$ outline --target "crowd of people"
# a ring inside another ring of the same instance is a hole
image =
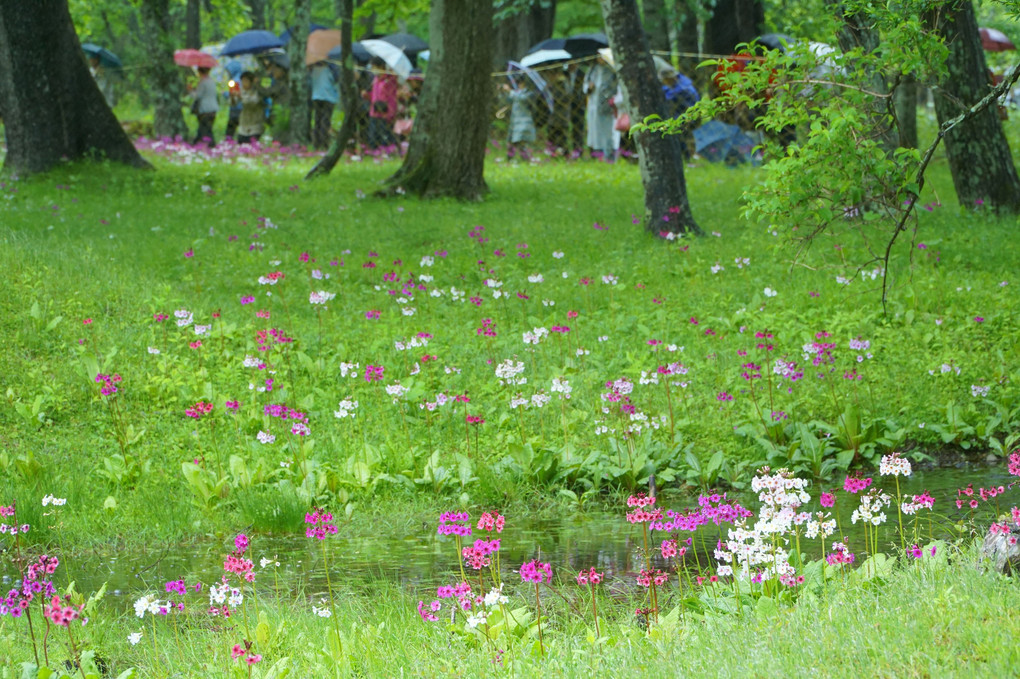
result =
[[[573,158],[587,157],[612,161],[630,148],[628,103],[610,58],[601,57],[545,66],[534,79],[513,72],[501,89],[503,104],[496,117],[506,119],[508,159],[530,159],[541,135],[549,154]],[[182,103],[193,114],[197,127],[192,143],[215,146],[214,124],[222,108],[227,110],[226,136],[241,145],[261,141],[267,133],[286,144],[291,112],[290,71],[270,56],[262,56],[257,69],[234,72],[224,92],[206,67],[197,67],[186,85],[186,100]],[[423,77],[419,72],[402,80],[377,56],[367,66],[355,69],[356,87],[359,97],[355,110],[358,119],[356,143],[367,150],[397,150],[410,134]],[[322,60],[307,67],[309,130],[313,149],[326,149],[331,141],[333,116],[341,101],[338,67]],[[671,117],[679,116],[700,97],[691,80],[659,58],[655,64]],[[89,61],[93,76],[111,107],[115,103],[112,82],[96,58]]]

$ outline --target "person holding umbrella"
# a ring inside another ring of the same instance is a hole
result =
[[[335,107],[339,102],[339,93],[332,69],[325,61],[318,61],[311,66],[311,94],[314,120],[312,134],[313,147],[317,149],[324,149],[328,147],[332,115]]]
[[[614,141],[614,128],[615,118],[612,101],[618,88],[617,74],[606,61],[604,56],[600,54],[598,61],[589,71],[585,77],[583,90],[587,93],[587,144],[591,151],[592,157],[601,157],[611,162],[615,160],[616,148]]]
[[[204,139],[209,139],[209,148],[215,147],[215,140],[213,136],[213,125],[219,106],[216,87],[209,75],[210,67],[199,67],[197,70],[200,82],[188,93],[192,100],[192,111],[196,116],[198,127],[195,139],[192,143],[197,144]]]
[[[90,72],[96,82],[97,86],[111,109],[115,106],[116,101],[112,82],[101,62],[98,54],[89,54]]]
[[[392,124],[397,114],[397,99],[398,85],[396,75],[388,70],[386,63],[379,57],[374,57],[370,63],[372,70],[376,72],[370,91],[362,93],[369,101],[369,132],[368,147],[375,149],[387,146],[392,146],[395,142],[392,130]]]

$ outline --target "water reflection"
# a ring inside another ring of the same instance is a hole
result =
[[[522,562],[535,557],[551,562],[562,578],[593,565],[611,580],[637,571],[644,567],[642,529],[624,521],[625,507],[616,512],[565,513],[557,518],[507,517],[507,527],[501,535],[501,558],[505,577]],[[339,580],[350,589],[383,581],[419,592],[460,579],[453,537],[436,535],[433,521],[421,525],[414,534],[368,535],[340,534],[327,540],[334,586]],[[223,574],[223,556],[233,547],[230,540],[124,551],[98,552],[75,555],[66,565],[80,592],[92,592],[108,582],[108,592],[128,607],[132,598],[144,592],[162,592],[165,581],[184,578],[188,583],[217,581]],[[271,566],[259,572],[258,585],[263,592],[278,578],[281,587],[313,599],[326,591],[320,544],[301,535],[281,537],[252,536],[250,555],[258,567],[263,556],[281,564],[275,575]],[[1003,467],[917,471],[901,485],[904,497],[927,490],[935,497],[936,536],[951,537],[950,524],[971,515],[970,509],[956,510],[956,489],[971,483],[977,486],[1008,485],[1010,478]],[[838,508],[843,531],[850,539],[851,551],[863,552],[862,528],[849,520],[857,500],[841,492]],[[880,534],[882,545],[898,543],[894,505]],[[712,525],[703,527],[706,551],[710,554],[721,531]],[[683,510],[696,504],[696,496],[684,501],[661,499],[664,508]],[[821,544],[801,538],[801,549],[813,559],[821,555]],[[751,493],[730,493],[731,497],[755,511],[759,503]],[[831,488],[829,483],[813,487],[811,511],[818,511],[817,494]],[[654,555],[663,536],[656,533],[648,543]],[[876,477],[875,483],[893,495],[893,486]],[[983,506],[979,511],[989,520],[995,508]],[[1013,503],[1009,494],[999,508],[1006,511]],[[700,554],[701,564],[712,562],[707,553]],[[3,581],[10,584],[13,575],[8,572]],[[694,546],[701,547],[700,536]]]

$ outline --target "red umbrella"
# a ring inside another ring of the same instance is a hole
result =
[[[182,49],[174,52],[174,62],[180,66],[213,68],[217,66],[218,62],[216,58],[209,54],[195,49]]]
[[[998,30],[990,28],[979,28],[982,46],[984,50],[992,52],[1016,50],[1016,45],[1002,32]]]

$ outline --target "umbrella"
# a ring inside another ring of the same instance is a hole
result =
[[[194,49],[181,49],[175,51],[173,57],[176,64],[181,66],[190,67],[196,67],[213,68],[217,66],[218,62],[216,58],[210,54]]]
[[[552,112],[554,108],[554,101],[552,93],[549,90],[547,82],[535,71],[515,61],[508,61],[508,76],[513,82],[515,70],[524,73],[533,83],[547,104],[549,111]]]
[[[287,44],[291,37],[291,28],[288,27],[281,33],[279,37],[283,44]],[[311,23],[309,27],[309,36],[317,31],[326,30],[327,27],[319,24]]]
[[[310,34],[308,38],[306,54],[306,65],[308,65],[323,61],[329,58],[329,53],[335,48],[339,48],[341,40],[341,35],[339,30],[331,29],[323,29]]]
[[[755,144],[754,139],[744,132],[737,126],[724,123],[713,119],[693,131],[696,152],[711,162],[719,162],[735,160],[739,162],[745,162],[751,158]]]
[[[254,54],[267,51],[274,48],[280,48],[284,47],[284,42],[273,33],[263,30],[249,30],[232,37],[224,46],[221,52],[222,56],[230,56],[242,54]]]
[[[351,54],[354,61],[360,64],[366,64],[371,60],[372,54],[359,42],[355,42],[352,46]],[[342,58],[342,46],[337,46],[329,51],[327,58],[331,61],[340,61]]]
[[[674,78],[677,74],[676,69],[667,61],[661,57],[653,55],[653,65],[659,79],[663,79],[665,71],[670,71],[669,75]],[[616,69],[615,58],[610,48],[600,48],[597,53],[611,68]]]
[[[980,28],[979,32],[983,49],[990,52],[1017,50],[1015,44],[1002,32],[998,30],[990,28]]]
[[[565,40],[563,49],[570,53],[572,57],[577,58],[595,55],[600,49],[610,46],[606,34],[600,33],[588,33],[567,37]]]
[[[397,47],[387,42],[380,40],[364,40],[359,42],[370,54],[381,59],[402,79],[406,79],[411,73],[413,67],[407,56]]]
[[[564,50],[566,40],[563,38],[549,38],[534,45],[528,50],[527,54],[531,54],[543,50]]]
[[[768,49],[777,50],[781,52],[785,52],[788,45],[794,44],[795,40],[788,35],[777,33],[769,33],[757,37],[753,42],[758,44]]]
[[[417,59],[422,61],[429,62],[431,54],[430,50],[424,50],[417,55]]]
[[[107,49],[92,43],[83,43],[82,50],[91,57],[95,57],[99,59],[101,65],[107,68],[120,69],[124,66],[118,56]]]
[[[274,64],[285,70],[289,70],[291,65],[290,58],[282,49],[277,48],[262,54],[259,58]]]
[[[381,38],[381,40],[397,47],[403,51],[409,57],[413,57],[422,52],[429,49],[428,44],[420,38],[414,35],[406,33],[395,33]]]
[[[564,49],[544,49],[527,55],[518,62],[523,66],[531,68],[543,64],[560,61],[570,60],[573,56]]]

